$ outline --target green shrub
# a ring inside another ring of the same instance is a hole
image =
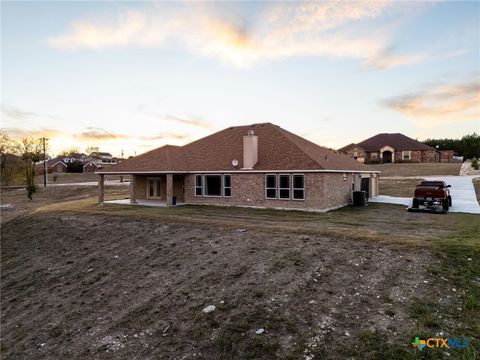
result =
[[[476,169],[474,170],[479,170],[480,164],[479,166],[479,161],[475,156],[472,160],[471,164],[472,168]]]

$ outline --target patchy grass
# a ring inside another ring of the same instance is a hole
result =
[[[406,178],[402,179],[388,178],[381,178],[379,185],[379,193],[382,195],[394,196],[403,197],[413,197],[415,187],[421,182],[422,178]]]
[[[413,176],[417,177],[433,175],[459,175],[461,163],[397,163],[393,164],[371,164],[372,169],[383,172],[381,174],[382,177],[396,177]]]

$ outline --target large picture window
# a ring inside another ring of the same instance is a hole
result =
[[[204,194],[202,193],[203,187],[202,175],[195,175],[195,195],[197,196],[201,196]]]
[[[279,175],[279,198],[282,199],[290,199],[290,175],[286,174],[284,175]]]
[[[265,182],[266,188],[266,198],[271,199],[276,199],[277,197],[277,182],[276,175],[272,174],[268,174],[267,176],[266,174],[266,184]]]
[[[205,196],[222,196],[222,179],[221,175],[206,175],[204,176],[205,182]]]
[[[224,175],[224,196],[226,197],[230,197],[231,195],[231,175]]]
[[[302,174],[294,174],[293,176],[292,174],[293,192],[293,199],[298,200],[304,200],[305,198],[305,184],[304,175]]]

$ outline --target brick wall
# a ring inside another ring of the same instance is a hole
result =
[[[439,161],[437,153],[435,150],[414,150],[410,151],[410,160],[405,159],[405,161],[402,156],[402,151],[395,151],[395,162],[402,163],[400,162],[428,163],[437,162]]]
[[[241,174],[232,174],[232,196],[220,198],[216,197],[200,197],[194,196],[194,175],[187,175],[185,179],[185,202],[202,204],[254,206],[271,208],[314,209],[327,209],[340,207],[349,203],[351,196],[351,177],[350,173],[346,181],[343,181],[343,174],[305,173],[305,200],[291,200],[269,199],[265,198],[265,173],[253,173],[247,174],[243,173]]]
[[[195,174],[188,174],[184,176],[184,193],[182,176],[174,176],[174,194],[179,202],[194,204],[229,205],[275,208],[308,209],[324,210],[341,207],[350,203],[351,197],[352,182],[354,179],[356,190],[360,189],[360,178],[357,174],[353,180],[353,174],[347,174],[347,179],[343,181],[343,173],[305,173],[305,200],[295,200],[265,199],[265,173],[233,173],[231,177],[232,197],[213,197],[195,196]],[[134,190],[137,201],[147,199],[147,179],[156,176],[135,176],[135,185]],[[166,184],[165,175],[158,175],[161,180],[162,198],[159,200],[165,200],[164,192]]]
[[[349,155],[350,157],[355,158],[355,154],[356,154],[357,160],[364,162],[367,157],[367,153],[362,149],[355,147],[345,152],[345,154]]]

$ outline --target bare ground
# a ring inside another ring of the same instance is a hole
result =
[[[432,267],[441,266],[441,260],[429,248],[438,235],[454,233],[454,225],[460,220],[469,223],[477,218],[467,215],[414,217],[397,206],[377,205],[362,209],[349,208],[326,214],[194,206],[168,209],[116,206],[95,207],[92,198],[81,199],[75,201],[52,204],[22,212],[2,223],[1,288],[2,358],[183,359],[249,359],[386,358],[393,345],[396,359],[418,356],[409,345],[413,336],[421,330],[452,332],[462,327],[464,306],[460,292],[450,290],[456,285],[432,272]],[[447,306],[450,311],[433,313],[433,322],[426,329],[412,310],[420,303],[434,307]],[[200,311],[207,305],[216,305],[216,310],[208,315]],[[370,335],[381,348],[364,346]],[[259,327],[266,329],[263,335],[254,334]],[[121,196],[116,188],[109,196]],[[64,193],[64,200],[72,198],[72,194]]]

